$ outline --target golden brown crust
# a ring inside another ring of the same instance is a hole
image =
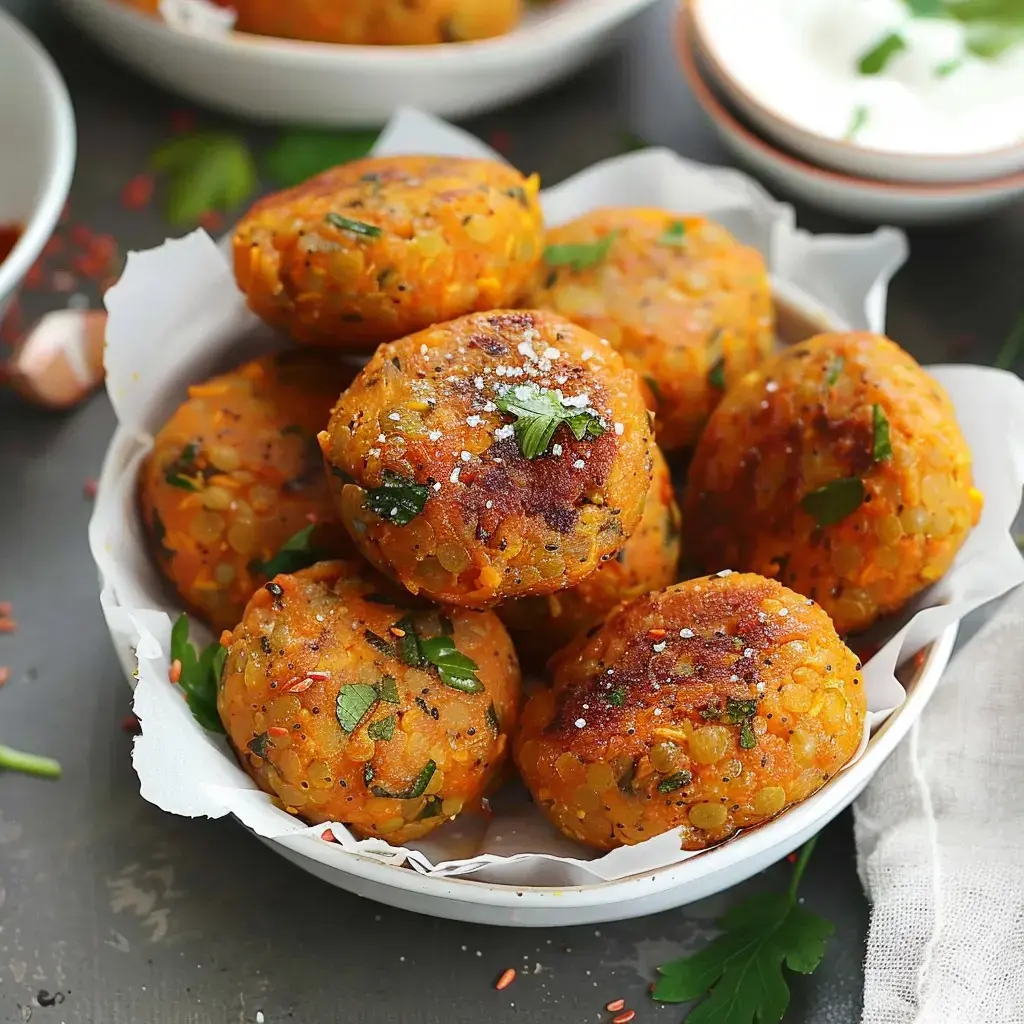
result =
[[[542,252],[542,216],[537,198],[539,182],[497,162],[448,157],[400,156],[359,160],[330,170],[296,187],[259,200],[239,223],[234,238],[235,275],[253,310],[268,322],[288,329],[296,340],[308,343],[365,349],[463,314],[515,304],[525,291]]]
[[[242,765],[263,790],[274,795],[285,809],[312,823],[341,820],[362,836],[376,836],[398,844],[420,837],[480,799],[506,759],[509,733],[516,723],[520,698],[520,676],[512,644],[495,615],[464,610],[435,608],[416,602],[364,565],[351,562],[325,562],[293,575],[282,575],[254,594],[239,625],[225,638],[229,647],[218,698],[218,711]],[[445,683],[433,663],[403,654],[400,643],[415,635],[423,642],[447,636],[457,651],[476,666],[472,693]]]
[[[769,818],[815,791],[849,760],[861,740],[866,703],[857,658],[841,643],[826,614],[812,602],[772,581],[753,575],[726,574],[688,581],[620,607],[605,624],[578,638],[557,660],[553,689],[534,694],[524,709],[514,751],[517,764],[537,804],[565,834],[600,849],[633,844],[681,826],[683,849],[700,849]]]
[[[793,347],[737,384],[718,407],[700,440],[689,471],[684,518],[688,550],[708,571],[727,567],[769,574],[819,602],[832,616],[840,633],[864,629],[879,616],[899,609],[916,593],[945,573],[980,513],[982,496],[972,486],[971,456],[946,393],[910,356],[886,338],[865,333],[823,335]],[[808,495],[821,489],[838,497],[843,486],[852,489],[851,510],[836,523],[821,523],[821,513],[805,507]],[[891,454],[875,457],[875,415],[885,422]],[[863,502],[856,505],[858,480],[863,487]]]
[[[540,268],[538,283],[529,300],[533,306],[552,309],[609,340],[644,382],[650,407],[656,411],[655,431],[659,445],[665,452],[692,446],[723,390],[769,355],[774,340],[772,298],[764,260],[756,250],[738,244],[724,228],[703,218],[644,208],[599,209],[547,232],[547,265]],[[615,235],[603,256],[579,270],[552,257],[553,247],[591,246]]]
[[[363,554],[414,593],[471,607],[489,607],[508,597],[546,593],[577,584],[617,551],[639,522],[650,477],[649,422],[635,377],[614,351],[588,332],[552,314],[523,311],[494,311],[468,316],[380,347],[339,402],[320,440],[336,491],[340,515]],[[498,406],[520,392],[530,394],[594,424],[596,435],[577,437],[563,422],[536,457],[523,457],[511,416]],[[419,509],[403,523],[397,503],[373,506],[391,480],[419,495]]]
[[[189,607],[216,630],[235,626],[252,592],[269,578],[258,566],[272,559],[287,539],[316,522],[310,544],[327,557],[352,553],[349,537],[337,521],[315,439],[339,390],[349,383],[357,371],[334,354],[295,349],[258,359],[189,388],[189,396],[156,435],[153,450],[140,472],[139,491],[144,523],[149,531],[154,558]]]

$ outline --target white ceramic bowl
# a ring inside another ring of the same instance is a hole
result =
[[[871,222],[911,225],[948,223],[976,218],[1024,196],[1024,171],[976,183],[943,185],[884,182],[820,168],[778,148],[750,130],[714,87],[694,42],[692,10],[681,6],[677,20],[677,50],[683,74],[692,93],[724,143],[739,160],[772,185],[792,197],[846,218]]]
[[[605,45],[616,27],[653,0],[564,0],[531,9],[521,26],[505,36],[473,42],[427,46],[356,46],[295,41],[234,32],[217,39],[186,34],[112,0],[62,0],[70,15],[111,53],[147,77],[191,99],[228,112],[257,120],[338,126],[380,126],[398,106],[409,105],[450,119],[471,115],[517,100],[575,72]]]
[[[60,74],[39,42],[12,17],[0,8],[0,190],[0,224],[18,224],[24,229],[15,247],[0,265],[0,314],[51,235],[61,213],[69,191],[75,163],[76,139],[74,116],[68,94]]]
[[[932,154],[888,151],[869,147],[858,142],[834,139],[818,134],[795,122],[784,112],[757,95],[743,80],[743,73],[724,54],[723,33],[736,31],[734,18],[728,18],[730,8],[718,5],[719,0],[689,0],[694,45],[703,60],[709,76],[742,114],[764,134],[813,162],[855,176],[894,182],[946,184],[980,182],[1024,172],[1024,142],[999,148],[958,154]]]

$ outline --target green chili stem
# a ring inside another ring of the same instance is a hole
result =
[[[787,895],[791,903],[796,903],[796,894],[807,864],[818,840],[818,836],[816,834],[801,847],[794,869]]]
[[[58,761],[47,757],[32,754],[9,747],[0,744],[0,769],[14,771],[42,778],[55,779],[59,778],[61,774],[61,767]]]

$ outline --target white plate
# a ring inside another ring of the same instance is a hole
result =
[[[10,15],[0,9],[0,140],[0,224],[18,223],[25,230],[7,259],[0,262],[0,317],[8,300],[47,242],[58,220],[69,191],[75,163],[76,135],[74,116],[68,94],[60,74],[39,42]]]
[[[778,149],[746,127],[715,91],[693,45],[692,16],[682,7],[677,22],[677,50],[683,74],[694,96],[722,140],[739,160],[786,194],[843,217],[873,222],[910,225],[949,223],[979,217],[1024,196],[1024,172],[974,183],[945,185],[894,183],[872,180],[821,168]]]
[[[398,106],[408,105],[452,119],[479,113],[532,94],[576,71],[608,42],[615,28],[653,0],[562,0],[530,10],[520,28],[498,38],[465,43],[408,47],[355,46],[287,40],[234,32],[215,39],[183,33],[112,0],[61,0],[73,18],[115,56],[149,78],[195,101],[251,119],[337,126],[380,126]]]

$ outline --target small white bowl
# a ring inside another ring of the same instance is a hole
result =
[[[876,181],[818,167],[775,147],[753,132],[732,112],[707,79],[694,43],[692,14],[681,6],[677,20],[677,52],[684,77],[692,93],[724,143],[738,159],[787,195],[848,219],[907,225],[950,223],[979,217],[1024,196],[1024,171],[977,183],[945,185]]]
[[[707,0],[688,0],[693,45],[701,57],[708,74],[734,106],[764,134],[813,162],[851,175],[891,182],[950,184],[981,182],[1024,172],[1024,142],[997,148],[957,154],[935,154],[881,150],[853,141],[835,139],[817,133],[795,122],[785,113],[752,92],[723,55],[720,39],[707,16]]]
[[[571,74],[599,52],[618,25],[654,0],[563,0],[530,10],[521,26],[504,36],[472,42],[426,46],[356,46],[281,39],[236,32],[216,37],[187,34],[113,0],[62,0],[70,15],[114,56],[165,87],[208,106],[257,120],[343,127],[383,125],[397,107],[410,105],[445,118],[459,118],[511,103]]]
[[[0,263],[0,315],[51,235],[61,213],[70,188],[75,163],[76,133],[72,105],[60,74],[39,42],[12,16],[0,9],[0,190],[0,224],[18,224],[23,232],[7,258]]]

